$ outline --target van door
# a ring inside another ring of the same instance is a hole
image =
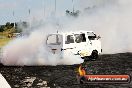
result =
[[[70,34],[71,35],[65,35],[65,40],[64,49],[73,49],[75,47],[74,44],[75,40],[74,42],[74,35]]]
[[[86,38],[85,33],[82,33],[78,34],[74,34],[75,38],[75,44],[77,53],[79,53],[81,57],[89,56],[88,55],[88,50]]]
[[[63,50],[65,50],[74,54],[75,46],[75,42],[74,35],[72,34],[65,34],[64,41],[65,39],[64,43]]]
[[[58,34],[51,34],[47,36],[46,44],[47,44],[49,51],[53,53],[53,54],[57,54],[61,52],[62,45],[63,43],[63,39],[62,35]]]
[[[96,38],[96,34],[95,34],[92,32],[87,32],[87,44],[89,52],[92,53],[92,51],[96,49],[95,44],[94,42]]]

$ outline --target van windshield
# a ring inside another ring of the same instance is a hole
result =
[[[88,38],[88,39],[93,40],[95,40],[96,36],[97,35],[92,32],[87,32]]]
[[[47,44],[50,45],[60,45],[62,40],[62,36],[57,34],[51,34],[53,35],[49,35],[47,39]]]

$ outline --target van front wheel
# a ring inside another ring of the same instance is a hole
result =
[[[91,56],[92,60],[96,60],[98,57],[98,51],[97,50],[93,50]]]

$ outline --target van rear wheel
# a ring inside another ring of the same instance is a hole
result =
[[[97,50],[93,50],[91,56],[92,60],[96,60],[98,57],[98,51]]]

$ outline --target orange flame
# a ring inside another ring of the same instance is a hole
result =
[[[82,65],[80,65],[78,71],[79,71],[79,75],[82,76],[86,75],[86,71],[85,71],[83,67],[82,69]]]

